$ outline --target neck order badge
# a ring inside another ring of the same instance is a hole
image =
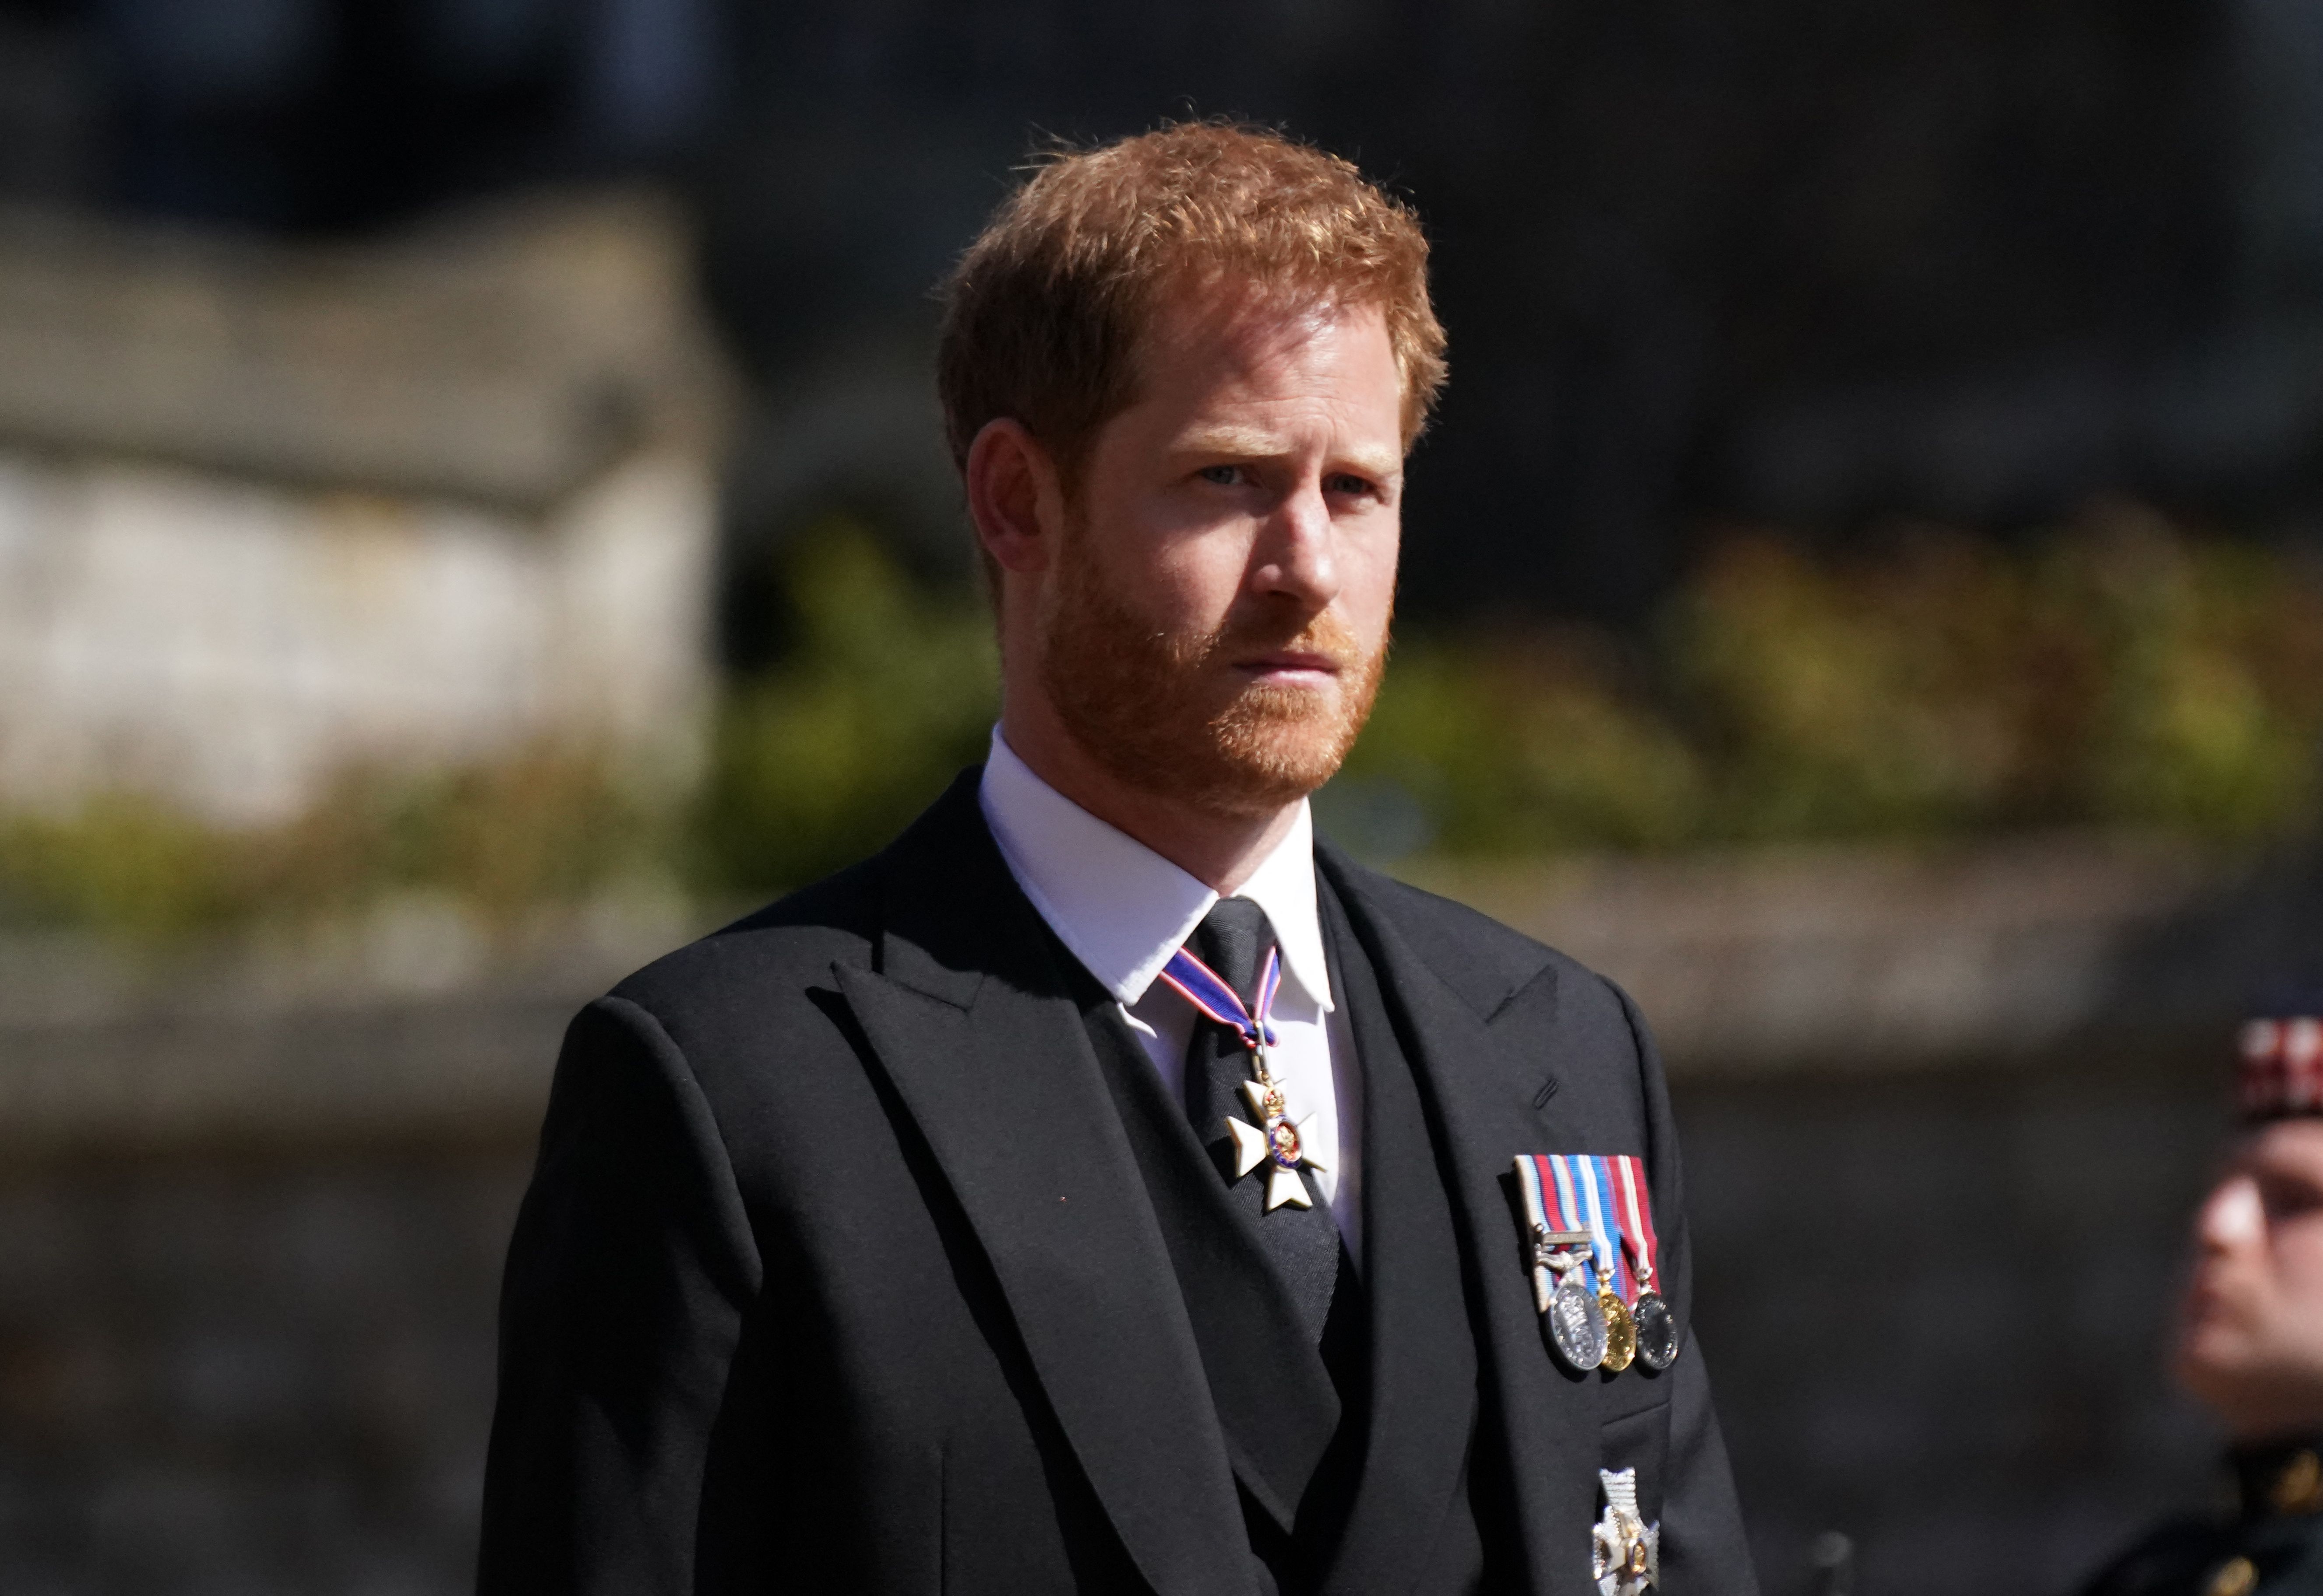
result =
[[[1270,949],[1260,979],[1254,1010],[1246,1007],[1233,987],[1188,949],[1181,947],[1160,973],[1160,978],[1187,999],[1207,1019],[1235,1031],[1250,1052],[1254,1078],[1242,1087],[1259,1123],[1254,1125],[1227,1115],[1225,1124],[1235,1143],[1237,1181],[1263,1162],[1271,1162],[1265,1204],[1267,1212],[1286,1205],[1310,1208],[1313,1200],[1298,1171],[1323,1168],[1305,1148],[1297,1123],[1289,1116],[1286,1098],[1268,1069],[1267,1049],[1276,1039],[1268,1019],[1281,977],[1279,949]]]

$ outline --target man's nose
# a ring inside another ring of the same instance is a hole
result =
[[[1290,598],[1317,610],[1329,604],[1338,592],[1335,525],[1320,482],[1301,481],[1281,500],[1262,528],[1253,553],[1252,585],[1260,594]]]
[[[2236,1252],[2263,1242],[2265,1227],[2263,1206],[2254,1181],[2248,1174],[2236,1174],[2225,1178],[2211,1192],[2197,1215],[2196,1239],[2203,1250],[2210,1252]]]

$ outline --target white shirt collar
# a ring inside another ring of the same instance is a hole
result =
[[[1218,900],[1218,894],[1174,864],[1054,791],[1014,753],[996,725],[979,792],[981,810],[1014,876],[1055,933],[1117,1000],[1126,1004],[1141,1000],[1163,967]],[[1322,1012],[1333,1009],[1316,901],[1311,819],[1303,800],[1290,830],[1237,893],[1265,911],[1281,947],[1285,973]]]

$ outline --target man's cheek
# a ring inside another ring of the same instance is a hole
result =
[[[2273,1274],[2282,1295],[2295,1310],[2312,1316],[2323,1335],[2323,1226],[2310,1218],[2300,1225],[2292,1235],[2279,1235],[2272,1251]]]

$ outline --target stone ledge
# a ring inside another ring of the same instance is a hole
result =
[[[2316,918],[2303,869],[2229,869],[2185,849],[2085,838],[2051,838],[1940,850],[1824,848],[1663,860],[1591,859],[1410,869],[1407,874],[1567,951],[1633,992],[1680,1079],[2041,1066],[2071,1050],[2218,1050],[2269,960]],[[487,940],[446,908],[407,903],[335,932],[147,965],[87,943],[0,938],[0,1147],[25,1151],[219,1141],[527,1138],[537,1125],[562,1028],[576,1007],[706,923],[673,914],[602,913]]]
[[[25,1153],[226,1142],[501,1141],[529,1137],[537,1128],[562,1031],[574,1011],[632,970],[705,928],[669,906],[612,908],[490,935],[450,905],[420,898],[390,903],[363,920],[173,957],[141,956],[83,938],[0,937],[0,1147]]]
[[[2243,876],[2187,848],[2156,843],[2067,835],[1924,849],[1870,847],[1799,848],[1671,859],[1596,859],[1414,870],[1414,882],[1469,903],[1595,968],[1632,993],[1653,1026],[1675,1076],[1836,1069],[1855,1072],[2039,1059],[2075,1038],[2135,1026],[2174,1040],[2217,1023],[2242,997],[2232,968],[2191,972],[2164,1001],[2126,1002],[2125,984],[2167,931],[2237,897]]]

